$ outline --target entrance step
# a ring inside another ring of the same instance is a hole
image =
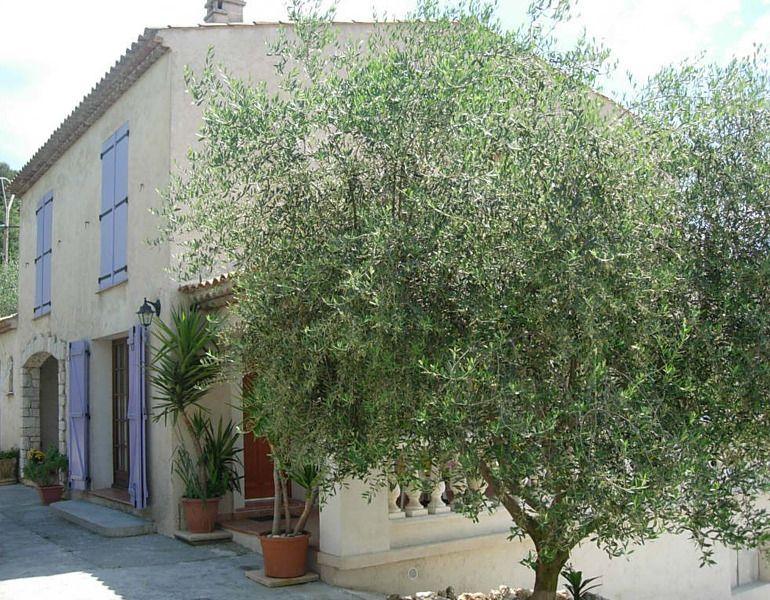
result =
[[[137,509],[132,506],[128,493],[122,490],[106,489],[101,489],[80,493],[72,499],[82,500],[119,511],[131,514],[135,516],[146,520],[151,519],[151,510],[149,507],[144,509]]]
[[[272,519],[273,513],[273,499],[251,500],[247,500],[244,507],[236,509],[232,516],[233,519]],[[296,499],[289,499],[290,512],[293,517],[298,517],[302,512],[304,508],[304,501]],[[284,511],[282,506],[281,511]]]
[[[80,500],[69,500],[51,504],[50,508],[61,517],[86,529],[106,537],[130,537],[148,534],[156,531],[153,523],[139,517],[92,503]]]
[[[174,533],[174,537],[190,545],[201,545],[231,541],[234,538],[232,532],[220,529],[207,533],[194,533],[183,530],[178,530]]]

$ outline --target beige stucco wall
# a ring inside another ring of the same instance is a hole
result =
[[[534,547],[526,541],[508,540],[510,518],[503,509],[480,515],[477,524],[456,513],[392,520],[388,518],[384,494],[378,494],[370,504],[360,497],[363,490],[360,484],[353,483],[329,500],[321,514],[321,546],[314,562],[325,580],[345,587],[388,593],[410,594],[420,591],[443,589],[450,585],[457,591],[485,591],[503,584],[515,587],[532,587],[534,573],[520,563]],[[717,546],[715,557],[717,565],[700,568],[700,552],[686,536],[666,535],[643,546],[633,548],[628,556],[612,559],[592,543],[585,543],[573,552],[571,562],[587,576],[600,576],[602,585],[600,593],[614,600],[649,600],[672,599],[722,600],[732,596],[737,566],[736,551]],[[759,581],[753,585],[739,588],[741,600],[770,599],[770,560],[759,560],[755,550],[754,558],[760,563]]]
[[[0,450],[7,450],[19,446],[19,433],[21,429],[21,413],[20,394],[15,393],[17,383],[20,381],[19,367],[15,358],[18,352],[17,347],[17,337],[15,328],[0,334]]]
[[[162,189],[168,182],[170,125],[170,60],[168,54],[157,61],[114,105],[85,132],[22,198],[21,207],[18,345],[22,349],[34,340],[56,340],[63,343],[84,339],[91,340],[90,401],[93,420],[91,424],[90,459],[94,489],[112,484],[112,450],[110,357],[109,340],[126,334],[137,321],[136,312],[144,298],[160,298],[167,315],[168,307],[179,302],[177,286],[166,270],[170,254],[166,247],[151,247],[146,242],[156,231],[158,225],[148,209],[157,203],[156,189]],[[127,121],[130,127],[128,174],[129,181],[128,240],[127,252],[129,275],[127,283],[99,292],[97,283],[99,266],[99,218],[101,175],[100,151],[104,140]],[[35,236],[34,211],[39,198],[49,190],[54,194],[52,253],[52,311],[47,315],[33,320]],[[161,531],[170,532],[176,520],[171,506],[170,470],[171,438],[169,430],[161,424],[149,423],[149,470],[152,513]]]

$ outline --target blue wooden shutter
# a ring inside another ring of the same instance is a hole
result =
[[[37,316],[41,314],[42,302],[42,292],[43,284],[42,280],[43,274],[43,266],[42,262],[43,248],[44,212],[42,200],[36,210],[36,244],[35,267],[35,290],[34,315]]]
[[[87,489],[89,477],[89,387],[89,345],[87,341],[78,341],[70,344],[69,351],[69,359],[68,434],[69,484],[72,489],[79,490]]]
[[[128,342],[129,350],[129,394],[127,411],[129,423],[129,494],[134,508],[145,508],[148,504],[149,495],[146,464],[147,430],[147,405],[146,394],[147,390],[146,373],[146,347],[145,330],[140,324],[132,327]]]
[[[51,308],[51,271],[52,249],[52,226],[53,194],[49,192],[40,201],[36,209],[36,234],[35,279],[36,283],[35,290],[34,315],[38,316],[48,313]]]
[[[103,144],[101,156],[102,164],[102,185],[100,219],[100,240],[101,262],[99,280],[100,288],[108,287],[127,279],[127,259],[126,255],[128,210],[128,146],[129,134],[128,125],[124,125]]]
[[[114,144],[115,138],[113,134],[103,145],[101,154],[102,168],[102,179],[100,221],[100,265],[99,288],[109,287],[113,282],[113,265],[114,213],[115,149]]]
[[[128,128],[125,124],[115,135],[115,174],[113,259],[113,284],[127,279],[127,259],[126,255],[127,241],[128,207],[128,145],[129,139]]]
[[[44,216],[43,254],[42,259],[43,268],[42,278],[43,282],[42,299],[42,313],[49,312],[52,304],[51,295],[52,259],[52,248],[53,236],[52,232],[53,218],[53,195],[49,194],[45,199],[43,208]]]

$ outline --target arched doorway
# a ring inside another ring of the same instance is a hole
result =
[[[21,381],[22,411],[22,429],[20,443],[21,454],[20,459],[22,467],[29,449],[38,448],[45,449],[51,445],[57,446],[61,452],[66,452],[66,369],[67,343],[53,336],[35,336],[27,344],[22,353]]]
[[[40,401],[39,413],[40,419],[40,449],[47,450],[52,447],[59,447],[59,424],[61,419],[58,392],[58,361],[52,356],[48,356],[41,365],[39,369],[40,381],[39,393]]]

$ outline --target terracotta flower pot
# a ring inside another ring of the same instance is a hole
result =
[[[215,526],[218,512],[218,506],[221,499],[217,498],[203,500],[197,499],[182,498],[182,503],[188,531],[192,533],[209,533],[213,531]]]
[[[47,486],[38,486],[37,489],[43,504],[47,506],[52,503],[60,501],[62,497],[64,489],[63,485],[51,485]]]
[[[303,576],[307,571],[307,558],[310,535],[306,533],[290,537],[273,537],[267,532],[260,535],[264,561],[264,571],[266,576],[277,578],[293,578]]]

